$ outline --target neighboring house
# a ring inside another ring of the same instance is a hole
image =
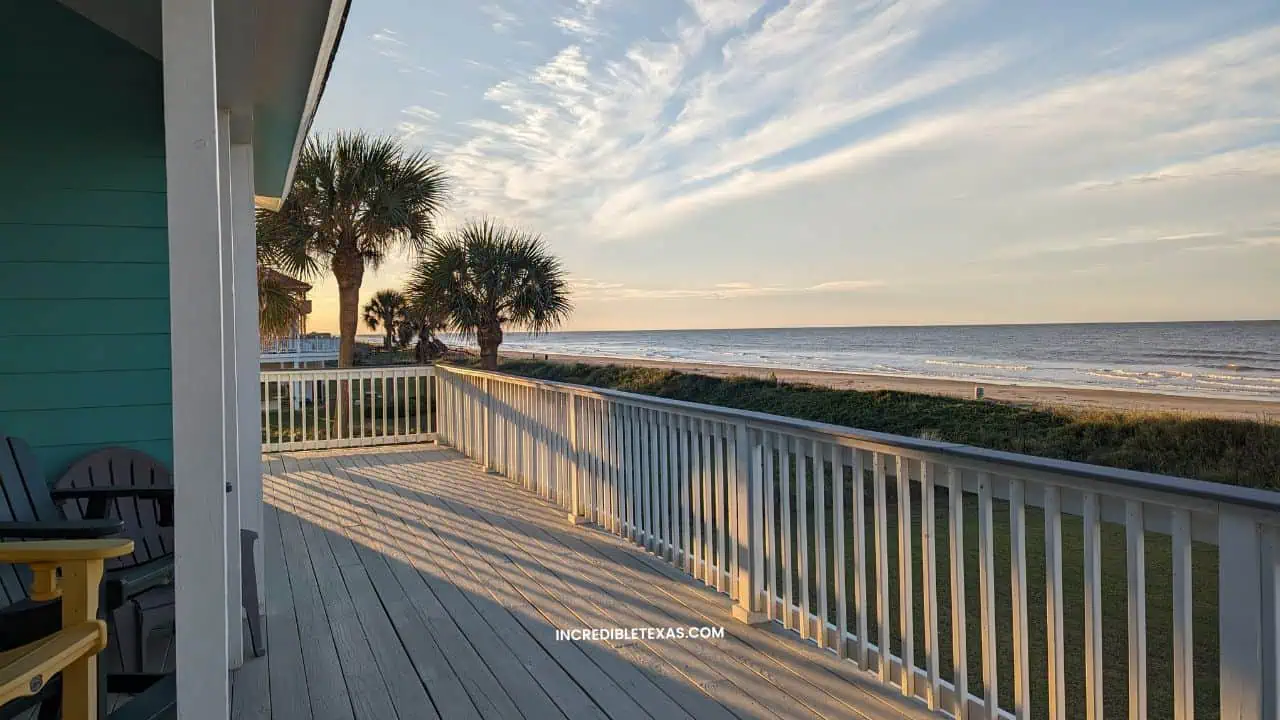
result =
[[[261,367],[265,370],[295,368],[321,368],[335,364],[339,357],[340,338],[307,332],[307,318],[313,307],[307,295],[312,285],[270,268],[265,268],[263,272],[266,278],[293,296],[300,310],[286,332],[276,337],[261,337]]]
[[[292,296],[297,304],[299,311],[290,328],[282,337],[300,337],[306,334],[306,318],[312,310],[312,303],[307,297],[307,293],[313,288],[310,284],[287,275],[271,268],[262,269],[265,281],[273,283]]]
[[[29,440],[48,475],[57,476],[76,458],[105,445],[138,448],[171,464],[176,478],[176,656],[179,709],[184,720],[229,717],[229,670],[242,664],[239,530],[262,530],[261,445],[254,206],[277,207],[287,190],[345,22],[349,0],[24,0],[0,5],[0,261],[0,431]]]

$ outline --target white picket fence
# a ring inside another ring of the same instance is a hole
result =
[[[749,622],[774,621],[855,664],[873,678],[952,717],[1104,717],[1104,560],[1125,559],[1120,582],[1124,598],[1128,717],[1146,718],[1151,705],[1180,720],[1193,718],[1196,701],[1196,635],[1194,587],[1217,580],[1218,696],[1214,714],[1233,719],[1277,718],[1280,503],[1277,493],[992,451],[640,395],[447,367],[436,367],[439,439],[565,508],[568,513],[646,548],[735,601],[735,616]],[[1147,618],[1148,544],[1169,558],[1169,617]],[[1155,625],[1169,643],[1172,680],[1158,698],[1150,696],[1148,639]],[[1064,619],[1082,620],[1083,645],[1068,655]],[[1040,588],[1029,585],[1028,547],[1045,560]],[[1068,678],[1083,674],[1083,695],[1067,696]],[[1080,582],[1068,584],[1063,562],[1080,570]],[[1081,547],[1067,557],[1064,530]],[[1043,599],[1032,621],[1030,590]],[[965,629],[974,614],[979,632]],[[1045,648],[1033,663],[1032,646]]]
[[[265,371],[260,374],[263,451],[302,450],[421,442],[433,439],[433,368],[424,366],[284,371]]]

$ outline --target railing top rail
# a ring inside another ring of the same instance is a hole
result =
[[[762,428],[825,436],[859,442],[889,446],[924,454],[939,455],[963,463],[1000,465],[1038,473],[1110,483],[1126,487],[1185,496],[1272,512],[1280,513],[1280,492],[1225,484],[987,449],[956,443],[934,441],[746,410],[657,397],[610,389],[590,387],[555,381],[529,378],[502,373],[438,364],[439,369],[467,376],[499,379],[528,386],[559,390],[582,396],[605,398],[669,410],[680,410],[695,415],[745,423]]]
[[[407,374],[413,373],[430,376],[434,371],[434,367],[426,365],[399,365],[397,366],[378,366],[335,368],[291,369],[282,369],[260,370],[260,376],[264,378],[282,376],[316,376],[369,375],[390,374],[394,373]]]

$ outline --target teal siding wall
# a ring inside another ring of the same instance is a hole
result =
[[[52,0],[0,3],[0,433],[22,437],[32,444],[51,476],[60,473],[72,460],[98,447],[118,444],[134,447],[172,463],[168,279],[161,63]]]

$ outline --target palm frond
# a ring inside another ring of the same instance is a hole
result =
[[[280,337],[288,334],[301,311],[301,305],[297,297],[277,280],[267,275],[263,266],[258,267],[259,326],[261,335],[265,337]]]

